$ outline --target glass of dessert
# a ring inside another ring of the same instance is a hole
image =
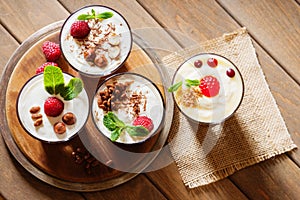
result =
[[[67,141],[74,137],[82,128],[86,123],[89,113],[89,100],[81,80],[61,71],[61,69],[55,66],[47,66],[44,70],[44,72],[34,76],[25,83],[18,96],[17,103],[17,114],[20,123],[23,127],[31,136],[44,142],[55,143]]]
[[[244,86],[243,79],[239,70],[230,60],[220,55],[209,53],[202,53],[194,56],[185,61],[177,70],[173,78],[172,85],[168,90],[173,93],[174,99],[180,111],[189,118],[197,122],[209,124],[219,123],[224,121],[234,114],[239,107],[242,101],[244,93]]]
[[[164,117],[164,103],[162,95],[156,85],[149,79],[141,75],[127,72],[128,73],[121,73],[111,76],[101,83],[96,92],[92,104],[92,114],[94,122],[101,133],[108,137],[111,141],[120,143],[129,144],[140,143],[148,139],[160,130]]]
[[[102,5],[91,5],[82,8],[74,12],[67,18],[62,27],[60,35],[60,46],[63,55],[69,64],[76,70],[86,75],[93,76],[105,76],[114,72],[124,64],[130,53],[132,46],[132,37],[131,30],[126,20],[120,13],[113,9]]]

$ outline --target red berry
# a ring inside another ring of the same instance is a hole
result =
[[[136,126],[143,126],[150,132],[154,127],[152,120],[149,117],[145,116],[139,116],[133,121],[133,125]]]
[[[87,36],[89,34],[90,30],[90,29],[87,22],[80,20],[79,21],[75,21],[71,26],[70,34],[75,38],[83,38]]]
[[[217,59],[213,58],[209,58],[207,62],[207,64],[211,67],[215,67],[219,64],[218,63]]]
[[[235,71],[231,68],[229,68],[229,70],[228,68],[226,72],[227,76],[229,76],[231,78],[235,76]]]
[[[197,68],[200,68],[202,65],[203,64],[201,60],[197,60],[194,62],[194,66]]]
[[[220,84],[218,80],[213,76],[205,76],[200,80],[200,84],[199,86],[201,90],[201,92],[204,96],[208,97],[212,97],[216,96],[219,92],[220,88]]]
[[[54,62],[47,62],[43,64],[36,69],[36,74],[43,73],[44,72],[44,68],[47,66],[49,66],[49,65],[58,67],[58,64]]]
[[[42,46],[42,50],[47,60],[48,61],[53,62],[55,61],[60,57],[61,53],[59,44],[53,43],[55,42],[45,41]]]
[[[59,99],[55,97],[50,97],[47,99],[46,100],[44,104],[44,111],[46,115],[51,117],[55,117],[59,116],[62,112],[64,108],[64,103]]]

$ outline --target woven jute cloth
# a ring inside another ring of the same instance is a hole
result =
[[[245,89],[244,97],[242,103],[236,113],[223,123],[214,125],[204,125],[193,122],[186,118],[175,105],[173,121],[168,140],[171,153],[177,165],[182,178],[185,185],[192,188],[211,183],[226,177],[241,169],[285,152],[292,150],[296,147],[291,138],[275,101],[270,91],[257,58],[251,39],[244,27],[231,33],[225,34],[221,37],[204,42],[194,47],[174,53],[163,58],[163,62],[168,69],[171,77],[173,76],[176,69],[188,58],[196,54],[206,52],[215,53],[224,56],[233,62],[239,69],[244,79]]]

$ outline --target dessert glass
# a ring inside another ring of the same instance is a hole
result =
[[[112,76],[103,81],[99,86],[92,101],[92,114],[93,120],[95,124],[99,131],[107,137],[110,138],[111,132],[104,126],[103,121],[103,116],[108,112],[101,108],[99,101],[99,95],[101,91],[104,92],[108,85],[116,83],[120,83],[124,84],[129,83],[127,87],[123,90],[122,94],[126,94],[125,99],[110,100],[108,107],[115,115],[127,125],[132,125],[132,123],[137,116],[142,116],[146,116],[152,119],[153,124],[153,128],[148,135],[144,136],[131,136],[125,131],[122,132],[120,136],[115,142],[126,144],[130,144],[139,143],[143,142],[152,136],[160,131],[162,123],[164,119],[164,115],[165,109],[162,95],[156,85],[152,81],[145,77],[141,75],[133,73],[125,72],[127,73],[119,73]],[[136,101],[132,101],[135,97],[136,96],[139,101],[138,105],[135,105]],[[113,96],[119,95],[115,89],[111,94]],[[137,109],[139,110],[137,115]]]
[[[237,67],[229,60],[223,56],[211,53],[203,53],[191,57],[181,64],[175,73],[172,81],[172,85],[181,82],[182,84],[179,89],[173,92],[173,97],[180,111],[186,116],[194,121],[207,124],[212,124],[219,123],[224,121],[234,114],[239,107],[242,101],[244,93],[244,84],[242,76]]]
[[[26,131],[33,137],[44,142],[51,143],[55,143],[67,141],[74,137],[78,132],[82,129],[86,122],[89,114],[89,99],[84,88],[79,95],[75,98],[69,101],[66,101],[58,95],[51,95],[44,90],[43,77],[43,73],[34,76],[25,83],[18,96],[17,103],[17,112],[18,118],[20,123]],[[44,103],[46,99],[51,96],[54,96],[59,99],[63,101],[64,105],[64,110],[59,116],[55,117],[48,117],[44,112]],[[71,112],[75,115],[76,119],[76,123],[72,125],[66,125],[66,132],[62,134],[57,134],[54,130],[54,124],[58,122],[62,122],[62,117],[66,112]],[[38,126],[34,126],[35,121],[32,117],[30,110],[34,106],[39,106],[40,110],[37,114],[42,114],[42,124]],[[63,73],[64,79],[68,82],[73,76]]]
[[[65,21],[62,27],[60,35],[60,47],[63,55],[69,64],[76,70],[83,74],[90,76],[106,76],[111,74],[121,67],[129,56],[132,46],[132,37],[131,30],[128,23],[122,15],[114,9],[100,5],[90,5],[80,9],[71,14]],[[74,22],[78,20],[77,17],[82,14],[91,14],[93,8],[96,15],[105,12],[109,12],[113,14],[112,18],[102,19],[91,19],[85,20],[88,24],[91,30],[88,36],[82,39],[73,38],[70,34],[71,27]]]

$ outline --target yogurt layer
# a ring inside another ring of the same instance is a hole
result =
[[[239,106],[243,96],[243,91],[244,89],[242,77],[236,67],[228,60],[220,56],[213,54],[200,54],[189,59],[179,68],[174,77],[173,84],[188,79],[193,80],[200,80],[206,76],[213,76],[219,81],[220,87],[219,93],[215,96],[209,97],[202,95],[194,95],[188,93],[194,93],[193,90],[200,91],[199,86],[195,86],[191,88],[186,87],[184,83],[174,94],[175,100],[181,111],[186,115],[196,121],[207,123],[217,123],[222,121],[234,113]],[[207,64],[207,59],[214,58],[218,61],[218,65],[216,67],[212,67]],[[229,77],[226,72],[229,69],[234,70],[235,74],[233,77]],[[192,97],[195,98],[195,105],[188,105],[187,103]],[[194,62],[199,60],[203,63],[201,67],[195,67]]]
[[[130,82],[131,84],[127,87],[126,92],[127,96],[131,96],[133,94],[138,94],[143,96],[141,100],[141,104],[139,106],[140,111],[138,116],[146,116],[152,119],[154,127],[152,131],[148,135],[144,137],[131,136],[125,131],[123,131],[119,138],[115,142],[130,144],[134,143],[138,143],[144,141],[153,135],[157,131],[161,124],[163,119],[164,113],[164,106],[161,94],[155,86],[149,81],[141,76],[136,75],[132,74],[122,74],[112,78],[119,83],[123,83]],[[103,124],[103,117],[106,113],[99,107],[97,102],[98,98],[96,94],[93,100],[92,108],[93,116],[95,122],[100,131],[106,136],[110,139],[111,132]],[[128,125],[132,125],[135,118],[133,110],[132,105],[127,106],[113,111],[117,116],[121,120]],[[97,94],[102,91],[106,88],[105,83],[98,88]]]
[[[62,28],[60,38],[60,43],[63,55],[72,67],[81,72],[90,75],[104,76],[110,74],[120,66],[127,58],[130,52],[132,45],[132,38],[130,28],[124,18],[117,12],[107,7],[97,6],[89,6],[81,9],[72,14],[65,22]],[[75,39],[70,35],[71,25],[76,21],[78,16],[82,14],[90,14],[93,8],[97,14],[105,12],[112,12],[113,16],[107,19],[99,20],[92,19],[86,20],[91,30],[88,36],[83,39]],[[87,53],[93,48],[96,49],[96,54],[103,55],[105,60],[107,61],[105,65],[100,67],[91,62],[86,60]]]
[[[84,88],[81,93],[75,98],[69,101],[66,101],[59,95],[54,96],[63,101],[64,105],[64,110],[59,116],[55,117],[47,117],[44,111],[44,102],[48,97],[53,96],[46,92],[44,88],[43,77],[43,73],[34,77],[28,81],[21,91],[18,100],[17,106],[18,116],[21,123],[27,132],[28,132],[34,137],[47,142],[56,142],[65,141],[69,139],[73,136],[83,127],[86,122],[88,116],[89,110],[89,103],[87,94]],[[62,122],[62,117],[66,112],[71,112],[75,115],[77,119],[75,125],[66,125],[66,132],[63,134],[56,134],[53,129],[53,125],[57,122]],[[35,127],[33,119],[31,117],[30,108],[34,106],[39,106],[40,108],[39,114],[42,114],[42,118],[43,122],[41,126]],[[64,73],[65,82],[69,82],[72,76]]]

